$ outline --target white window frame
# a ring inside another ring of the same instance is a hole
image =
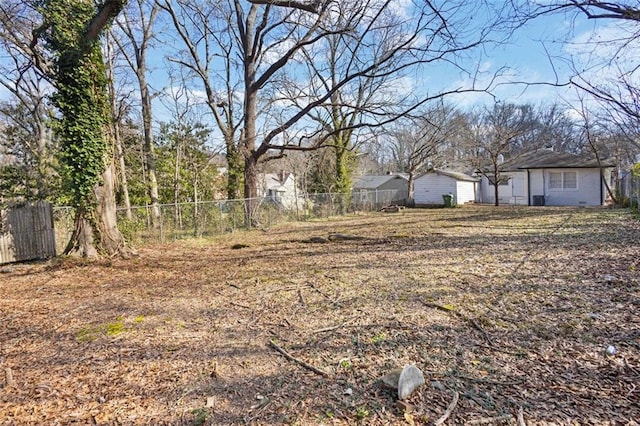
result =
[[[565,191],[578,191],[578,171],[573,170],[569,171],[554,170],[548,172],[548,181],[547,186],[550,191],[564,192]],[[554,182],[560,185],[557,187],[552,187],[552,174],[559,175],[559,181]],[[575,182],[575,186],[567,187],[567,183],[572,180]],[[575,177],[575,179],[567,179],[567,174],[573,174]]]

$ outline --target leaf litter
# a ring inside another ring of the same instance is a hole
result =
[[[12,265],[0,278],[0,425],[80,424],[171,425],[185,424],[326,425],[484,424],[553,425],[561,424],[638,425],[640,410],[640,224],[623,209],[526,208],[473,206],[460,209],[405,210],[397,214],[367,214],[240,232],[207,240],[180,241],[142,247],[133,259],[89,263],[72,259],[59,259],[39,264]],[[402,403],[380,378],[406,364],[417,365],[427,382]]]

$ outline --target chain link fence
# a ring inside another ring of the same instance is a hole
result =
[[[621,179],[619,185],[619,190],[620,202],[623,207],[631,207],[635,212],[640,212],[640,176],[635,176],[632,172],[628,171]]]
[[[164,204],[159,206],[159,217],[154,221],[151,206],[132,207],[129,211],[123,208],[118,209],[118,227],[128,241],[137,244],[214,236],[246,228],[246,206],[253,206],[254,212],[251,216],[251,221],[255,226],[269,228],[279,223],[332,217],[360,211],[366,212],[377,211],[386,206],[393,205],[404,205],[406,201],[406,192],[394,190],[383,191],[361,191],[351,194],[334,193],[314,194],[283,199],[276,197],[269,197],[252,200],[248,199],[209,201],[194,203]],[[54,207],[54,218],[58,254],[62,252],[72,233],[74,224],[73,209],[69,207]]]

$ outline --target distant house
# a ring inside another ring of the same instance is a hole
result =
[[[437,170],[432,170],[417,177],[414,182],[414,200],[416,206],[423,206],[444,205],[443,195],[448,194],[453,195],[453,203],[459,205],[476,201],[479,188],[480,179],[460,172]]]
[[[353,196],[353,200],[356,205],[360,203],[372,203],[376,205],[380,205],[399,204],[404,205],[408,196],[408,177],[402,174],[390,174],[383,175],[372,175],[360,177],[355,183],[352,188]]]
[[[507,160],[499,166],[500,176],[498,200],[502,204],[511,204],[541,206],[599,206],[604,204],[607,197],[605,178],[610,182],[611,173],[614,165],[611,161],[606,161],[599,164],[592,156],[557,152],[549,149],[538,149]],[[495,203],[495,190],[485,173],[481,180],[480,202],[487,203]]]
[[[274,203],[283,208],[290,209],[295,207],[297,192],[295,176],[291,173],[286,173],[282,171],[278,173],[267,173],[258,175],[258,196],[265,199],[265,201]]]

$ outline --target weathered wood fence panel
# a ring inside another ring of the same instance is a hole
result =
[[[44,202],[38,202],[23,207],[15,208],[0,212],[0,264],[14,262],[37,259],[45,259],[56,255],[56,249],[52,210],[51,204]]]

